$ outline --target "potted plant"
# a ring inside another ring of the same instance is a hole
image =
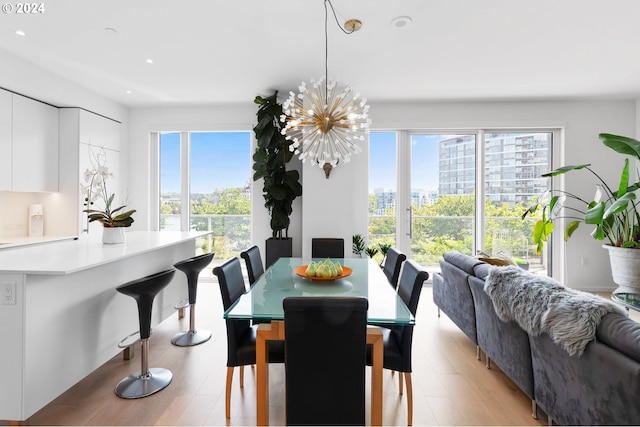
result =
[[[253,102],[259,105],[257,115],[258,123],[253,129],[257,142],[257,148],[253,156],[254,182],[263,178],[263,195],[266,207],[271,217],[270,224],[272,231],[272,237],[266,241],[266,254],[265,259],[267,267],[281,257],[292,257],[292,242],[288,235],[293,200],[302,194],[302,187],[299,181],[299,174],[297,170],[287,170],[286,165],[294,155],[289,149],[290,143],[282,133],[282,123],[280,119],[283,114],[282,105],[277,102],[277,91],[272,95],[265,98],[257,95]]]
[[[378,244],[380,252],[382,255],[382,259],[379,266],[383,267],[384,262],[388,253],[392,246],[392,244],[384,242]]]
[[[379,249],[375,246],[370,246],[365,249],[365,253],[371,258],[373,258],[379,251]]]
[[[129,227],[134,221],[132,216],[137,210],[123,211],[126,205],[122,205],[115,208],[112,207],[115,197],[115,193],[109,193],[107,189],[107,182],[108,178],[113,176],[106,164],[106,154],[102,147],[96,155],[90,150],[90,157],[92,164],[92,168],[85,170],[84,176],[85,184],[82,189],[84,198],[84,204],[86,208],[82,211],[87,213],[87,219],[89,223],[96,221],[100,222],[103,226],[103,243],[108,244],[122,243],[124,240],[124,227]],[[100,199],[104,204],[104,209],[95,209],[94,205]]]
[[[588,172],[595,180],[595,195],[593,200],[587,200],[573,193],[561,190],[550,190],[540,196],[522,215],[523,219],[536,212],[538,208],[542,208],[542,217],[535,223],[533,239],[538,246],[536,253],[540,253],[545,243],[554,230],[556,220],[561,219],[569,220],[565,230],[565,240],[569,239],[581,223],[593,225],[592,237],[607,242],[602,246],[609,250],[614,282],[619,285],[618,292],[640,293],[640,252],[634,249],[640,249],[640,218],[635,192],[640,186],[640,182],[630,183],[629,158],[625,158],[620,175],[619,183],[615,186],[609,186],[591,167],[591,163],[574,166],[564,166],[541,176],[552,177],[575,171]],[[598,136],[606,146],[617,152],[634,158],[640,162],[640,141],[624,136],[602,133]]]
[[[352,252],[358,257],[362,257],[362,255],[366,248],[366,246],[364,238],[360,234],[356,234],[352,236]]]

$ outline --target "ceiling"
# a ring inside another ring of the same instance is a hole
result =
[[[349,83],[372,102],[413,101],[628,99],[640,98],[640,24],[640,0],[332,0],[340,22],[356,17],[364,23],[361,30],[349,36],[341,32],[329,10],[329,76]],[[44,13],[34,14],[0,13],[0,48],[126,106],[186,106],[251,102],[256,95],[270,95],[275,88],[284,94],[312,78],[319,79],[324,73],[324,0],[91,0],[57,0],[44,2]],[[390,24],[397,16],[410,16],[412,23],[399,29]],[[25,36],[16,35],[15,30],[25,31]]]

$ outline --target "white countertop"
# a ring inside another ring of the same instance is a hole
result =
[[[13,248],[31,245],[47,243],[65,240],[70,240],[79,238],[76,236],[50,236],[46,236],[32,237],[25,236],[19,237],[9,237],[0,239],[0,250]]]
[[[127,257],[144,253],[159,248],[176,244],[212,233],[210,232],[189,232],[167,231],[154,232],[142,231],[126,232],[126,242],[121,244],[107,245],[102,244],[101,236],[85,236],[75,240],[64,240],[34,245],[22,246],[0,250],[0,273],[35,274],[51,274],[60,275],[69,274],[115,261]]]

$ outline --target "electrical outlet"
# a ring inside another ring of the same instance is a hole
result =
[[[2,287],[0,288],[2,292],[1,296],[3,305],[16,305],[16,282],[6,282],[2,283]]]

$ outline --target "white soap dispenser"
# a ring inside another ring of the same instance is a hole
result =
[[[43,208],[42,204],[32,204],[29,209],[29,237],[39,237],[43,236]]]

